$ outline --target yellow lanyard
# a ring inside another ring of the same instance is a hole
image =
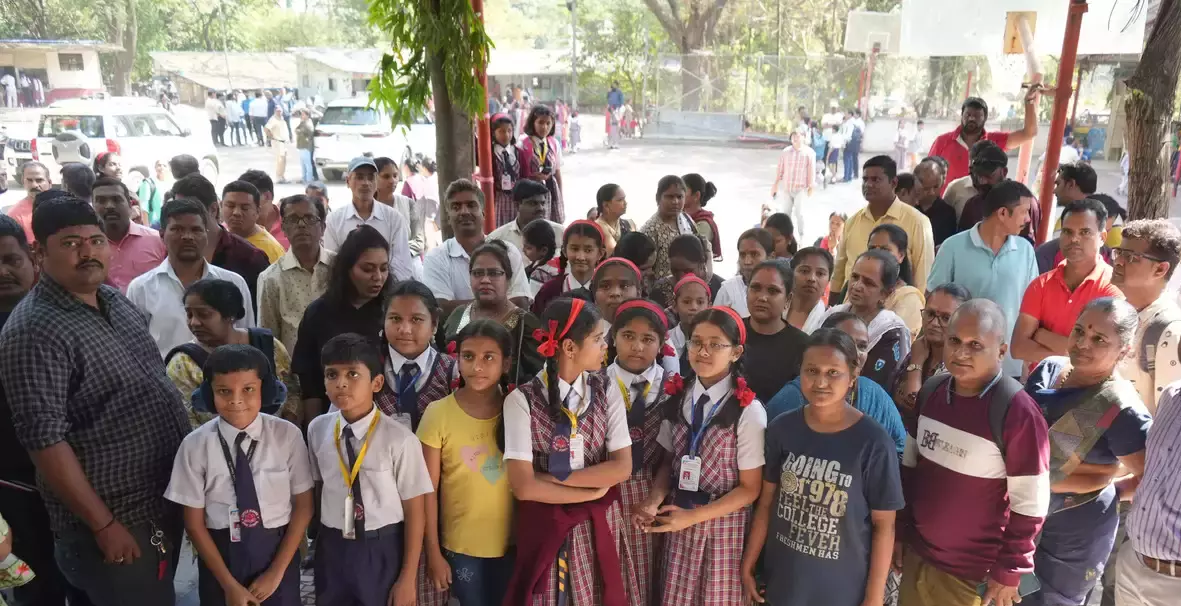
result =
[[[621,379],[616,379],[625,402],[626,410],[630,411],[632,407],[632,403],[631,399],[630,390]],[[648,382],[641,397],[645,400],[645,402],[652,386],[652,382]]]
[[[540,168],[544,169],[548,151],[548,139],[542,139],[539,154],[539,158]]]
[[[370,440],[377,426],[381,415],[376,413],[362,443],[361,448],[356,460],[353,465],[351,472],[348,467],[341,450],[341,438],[340,417],[337,418],[334,431],[334,436],[336,451],[342,475],[347,487],[349,497],[351,498],[353,494],[353,485],[359,473],[362,462],[366,455]]]

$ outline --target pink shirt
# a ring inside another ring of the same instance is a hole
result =
[[[110,247],[112,254],[108,270],[107,283],[117,288],[125,294],[130,283],[133,279],[162,263],[167,253],[162,239],[156,230],[131,222],[129,231],[120,242],[110,241]]]
[[[285,233],[283,232],[281,219],[278,210],[278,205],[275,206],[276,212],[274,218],[267,230],[279,243],[286,252],[290,247],[289,241]]]
[[[32,197],[26,197],[7,209],[6,214],[18,222],[25,231],[28,243],[32,243],[35,239],[33,233],[31,224],[33,208],[32,207]]]

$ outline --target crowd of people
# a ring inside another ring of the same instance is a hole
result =
[[[478,184],[459,178],[438,194],[453,235],[436,245],[416,235],[413,205],[427,199],[414,186],[396,191],[401,172],[391,159],[356,157],[346,171],[351,200],[330,212],[322,189],[274,200],[272,176],[251,170],[220,190],[194,171],[172,182],[155,231],[132,221],[137,196],[110,174],[54,191],[44,167],[26,165],[21,176],[31,196],[0,217],[0,513],[11,527],[11,551],[38,574],[15,593],[19,604],[170,605],[182,532],[196,549],[201,604],[299,604],[301,563],[312,568],[317,605],[688,605],[761,603],[848,606],[1075,605],[1103,590],[1117,606],[1165,606],[1181,591],[1181,474],[1173,451],[1181,438],[1180,307],[1166,285],[1181,260],[1181,232],[1166,220],[1131,221],[1105,250],[1109,211],[1074,165],[1060,168],[1057,256],[1045,271],[1025,234],[1036,201],[1025,185],[1007,179],[995,153],[1021,137],[983,131],[987,113],[966,102],[962,123],[906,176],[889,155],[872,157],[859,166],[866,207],[830,218],[829,236],[801,248],[791,210],[772,213],[737,239],[738,275],[716,276],[712,262],[724,253],[707,205],[717,188],[699,174],[664,176],[653,187],[658,210],[639,226],[627,217],[627,194],[615,183],[597,190],[596,219],[565,219],[554,111],[535,104],[522,122],[494,118],[496,231],[485,233],[485,198]],[[789,197],[803,189],[782,166]]]

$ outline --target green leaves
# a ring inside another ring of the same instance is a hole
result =
[[[475,71],[480,65],[486,65],[492,42],[468,0],[373,0],[369,6],[369,22],[390,39],[389,49],[385,53],[369,89],[371,102],[390,111],[395,124],[409,125],[430,111],[433,94],[446,95],[452,105],[472,116],[479,116],[486,112],[486,94],[476,78]],[[429,67],[432,60],[441,62],[443,78],[440,89],[432,86]]]

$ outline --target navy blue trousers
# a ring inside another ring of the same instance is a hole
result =
[[[403,541],[402,524],[398,523],[365,533],[367,537],[350,540],[343,537],[340,530],[324,526],[319,531],[314,559],[315,591],[317,606],[386,606],[390,592],[402,569]]]

